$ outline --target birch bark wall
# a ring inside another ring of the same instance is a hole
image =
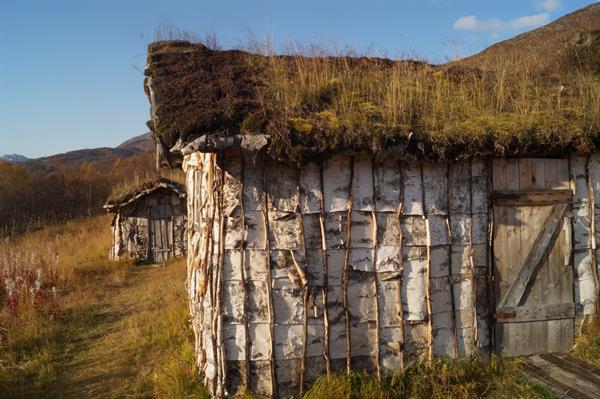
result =
[[[475,161],[448,165],[402,162],[390,156],[374,159],[366,155],[333,157],[321,164],[308,164],[299,169],[257,154],[230,151],[219,155],[198,153],[185,157],[184,168],[187,174],[189,221],[188,283],[199,364],[208,386],[215,395],[233,394],[242,385],[258,394],[286,396],[301,393],[305,384],[328,372],[364,369],[376,373],[402,368],[405,364],[437,355],[452,356],[490,351],[489,275],[490,271],[488,203],[489,177],[487,161]]]

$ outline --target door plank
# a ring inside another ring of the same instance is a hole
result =
[[[574,303],[563,303],[561,304],[555,304],[535,306],[520,306],[513,308],[499,308],[495,315],[497,322],[525,322],[534,321],[557,320],[571,318],[573,318],[575,310]]]
[[[518,206],[551,205],[571,202],[572,192],[568,189],[553,190],[539,189],[534,190],[496,190],[493,195],[496,206]]]
[[[556,233],[561,220],[564,216],[567,206],[566,204],[552,206],[553,207],[537,237],[532,248],[523,264],[498,307],[501,308],[518,306],[529,283],[531,278],[535,273],[538,267],[549,247],[551,247],[556,238]]]

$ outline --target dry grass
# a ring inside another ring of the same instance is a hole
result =
[[[425,63],[397,62],[381,59],[349,58],[315,46],[288,57],[280,57],[270,54],[265,58],[248,56],[249,63],[261,63],[265,70],[265,85],[257,85],[265,114],[271,118],[270,125],[279,125],[274,129],[276,145],[283,154],[296,159],[307,152],[326,152],[348,147],[378,150],[395,142],[406,142],[410,134],[417,147],[416,152],[431,158],[459,158],[488,153],[499,155],[526,153],[548,153],[568,150],[589,151],[600,144],[600,76],[574,67],[570,72],[549,76],[540,76],[519,60],[494,60],[492,71],[468,69],[457,65],[434,67]],[[253,129],[253,115],[243,127]]]
[[[402,398],[553,398],[550,393],[526,380],[519,370],[519,361],[492,357],[489,362],[475,359],[466,359],[448,360],[436,359],[430,364],[422,364],[408,368],[405,372],[386,376],[380,382],[374,377],[359,373],[344,375],[325,376],[314,383],[305,395],[305,399],[338,398],[385,399]]]
[[[583,360],[591,363],[600,368],[600,320],[596,318],[584,326],[582,333],[576,340],[573,350],[573,355]]]
[[[36,231],[0,244],[0,271],[12,270],[12,276],[27,276],[31,269],[35,277],[29,285],[35,295],[22,292],[12,306],[7,306],[9,294],[5,289],[0,296],[0,329],[2,339],[0,353],[0,398],[72,397],[131,397],[184,398],[207,397],[206,392],[197,381],[194,365],[191,333],[188,324],[188,310],[185,289],[185,262],[181,260],[160,266],[136,266],[129,262],[112,263],[107,260],[109,241],[109,217],[102,216]],[[8,275],[4,272],[1,284],[5,288]]]

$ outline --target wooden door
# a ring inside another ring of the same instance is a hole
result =
[[[172,208],[170,204],[159,204],[159,205],[149,207],[149,261],[158,263],[166,261],[173,253],[173,223]]]
[[[560,159],[497,159],[493,161],[494,221],[493,239],[495,304],[495,345],[497,353],[508,356],[565,351],[569,350],[573,343],[574,312],[573,275],[571,256],[571,226],[569,217],[571,197],[568,161]]]

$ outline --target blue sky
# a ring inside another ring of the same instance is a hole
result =
[[[510,0],[332,1],[114,1],[6,1],[0,2],[0,154],[15,153],[36,157],[82,148],[113,146],[146,130],[145,122],[149,117],[148,105],[142,87],[146,48],[159,26],[174,26],[203,35],[212,31],[224,48],[234,47],[251,36],[261,39],[271,38],[277,48],[291,41],[298,43],[324,43],[332,47],[350,46],[362,52],[385,54],[393,58],[399,55],[423,57],[436,62],[476,52],[491,44],[544,24],[596,0]]]

